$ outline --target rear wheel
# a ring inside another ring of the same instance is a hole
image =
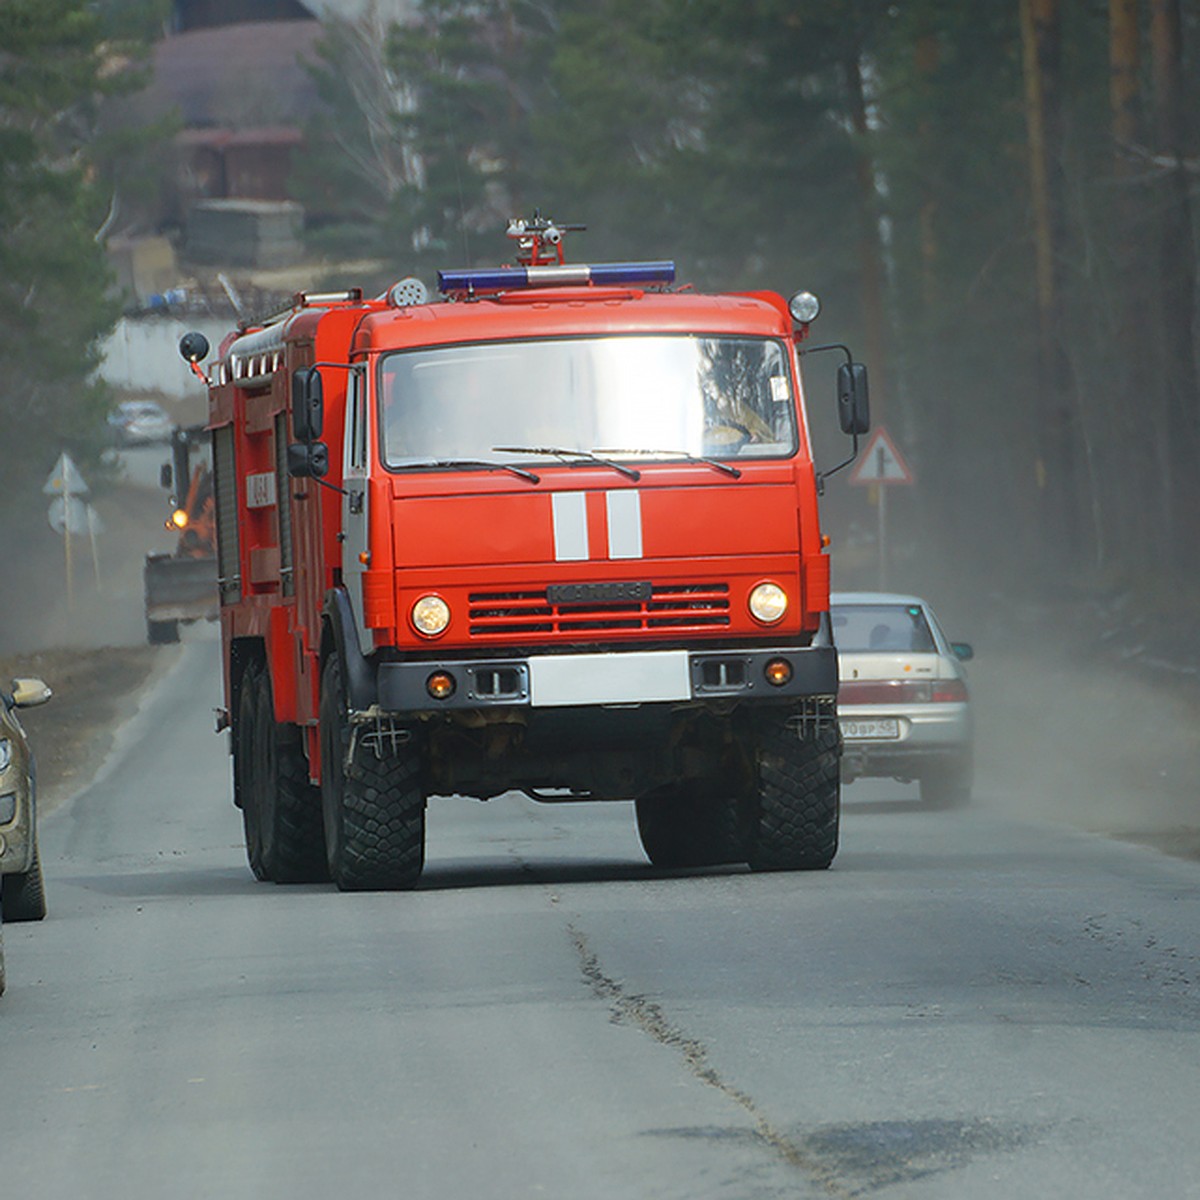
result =
[[[28,872],[4,875],[0,884],[0,906],[5,920],[10,922],[41,921],[47,914],[43,873],[35,833],[33,856]]]
[[[322,776],[322,806],[329,873],[341,890],[398,890],[415,887],[424,862],[425,802],[421,787],[419,756],[411,742],[380,753],[352,737],[341,664],[336,651],[328,658],[323,672],[320,705]]]
[[[753,870],[820,870],[828,867],[837,853],[840,810],[840,771],[841,739],[836,724],[831,721],[802,739],[788,722],[789,713],[758,714],[753,724],[753,785],[745,796],[746,858]]]
[[[247,858],[250,867],[257,880],[269,879],[264,862],[255,766],[257,754],[257,717],[260,670],[256,665],[250,665],[243,673],[240,686],[237,713],[233,730],[233,756],[237,799],[241,806]]]
[[[265,672],[259,677],[256,693],[251,803],[256,806],[262,865],[265,876],[281,884],[328,880],[320,791],[309,783],[307,760],[303,753],[300,729],[293,724],[276,723],[269,675]]]

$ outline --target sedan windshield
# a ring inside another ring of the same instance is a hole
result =
[[[936,648],[933,634],[921,608],[916,605],[854,605],[833,608],[832,619],[835,646],[840,651],[895,651],[913,653],[934,652]]]
[[[524,462],[538,446],[601,452],[608,458],[689,455],[714,458],[789,457],[797,450],[796,415],[784,344],[763,338],[639,335],[459,345],[399,352],[383,357],[379,370],[381,453],[385,466],[398,468],[464,459]]]

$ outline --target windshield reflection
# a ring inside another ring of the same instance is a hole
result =
[[[447,459],[523,460],[530,456],[525,447],[621,447],[606,456],[692,455],[713,458],[788,457],[797,450],[796,418],[786,352],[780,342],[761,338],[643,335],[461,345],[397,352],[382,358],[379,370],[381,456],[386,467],[401,468]]]

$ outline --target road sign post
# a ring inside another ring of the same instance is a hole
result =
[[[878,532],[877,536],[879,589],[886,590],[888,571],[886,499],[889,486],[914,484],[915,478],[883,425],[875,430],[850,478],[850,483],[863,486],[874,485],[878,490]]]
[[[79,498],[87,495],[90,489],[69,454],[65,452],[60,455],[43,488],[43,493],[52,496],[48,517],[50,525],[63,535],[64,544],[67,609],[72,612],[74,598],[72,548],[72,534],[88,532],[92,539],[93,558],[98,579],[98,561],[95,548],[95,532],[91,507]]]

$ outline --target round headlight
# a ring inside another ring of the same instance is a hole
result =
[[[441,597],[434,595],[426,595],[419,598],[413,605],[411,612],[411,622],[416,631],[423,636],[434,637],[444,632],[450,622],[450,610],[448,605]]]
[[[788,604],[787,595],[781,587],[773,583],[760,583],[751,592],[749,598],[749,608],[754,619],[764,624],[775,624],[786,614]]]
[[[7,770],[12,760],[11,743],[9,739],[5,738],[0,738],[0,772]]]
[[[800,324],[808,324],[816,319],[820,311],[820,302],[815,295],[807,291],[801,291],[792,296],[789,301],[789,310],[793,320]]]

